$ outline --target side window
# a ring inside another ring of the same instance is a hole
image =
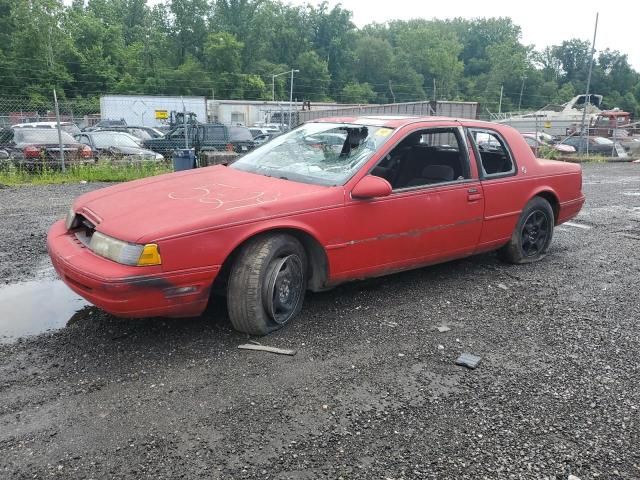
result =
[[[500,135],[495,132],[488,130],[479,130],[471,129],[470,133],[479,153],[482,169],[485,177],[509,175],[515,173],[515,166],[505,142]]]
[[[208,141],[212,141],[225,142],[225,137],[224,126],[205,126],[205,137]]]
[[[470,178],[469,162],[466,150],[463,146],[458,129],[454,128],[422,129],[412,133],[404,139],[374,167],[370,174],[384,178],[391,184],[394,190],[463,180]]]
[[[83,144],[88,145],[91,143],[87,135],[79,135],[81,136],[77,136],[78,141]]]

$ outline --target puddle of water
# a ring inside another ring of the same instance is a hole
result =
[[[38,334],[50,330],[64,327],[74,314],[89,304],[66,286],[62,281],[55,279],[45,279],[0,286],[0,343],[11,343],[19,337]]]

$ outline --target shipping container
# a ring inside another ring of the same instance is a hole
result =
[[[101,119],[118,120],[123,119],[130,125],[139,125],[157,127],[169,125],[172,112],[193,112],[196,116],[196,120],[203,123],[207,122],[207,103],[205,97],[154,96],[124,95],[108,95],[100,98]]]

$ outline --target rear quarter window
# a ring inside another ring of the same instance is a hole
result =
[[[242,127],[229,127],[229,135],[231,141],[252,141],[253,137],[251,133],[248,128]]]
[[[221,126],[205,126],[205,138],[209,141],[216,141],[225,142],[225,133],[224,126],[220,125]]]
[[[480,160],[480,167],[485,178],[493,178],[507,176],[515,174],[515,164],[510,151],[505,141],[500,134],[493,130],[471,129],[469,131],[473,141]]]

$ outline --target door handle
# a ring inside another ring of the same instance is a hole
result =
[[[469,188],[468,191],[468,201],[470,202],[474,202],[482,199],[482,195],[477,188]]]

